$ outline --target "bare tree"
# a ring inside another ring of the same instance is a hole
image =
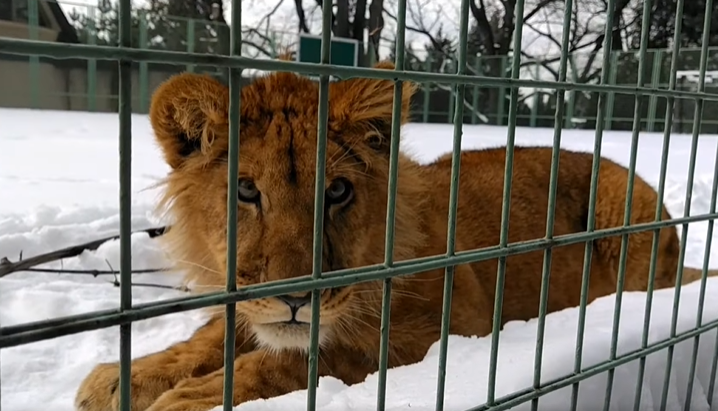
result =
[[[467,39],[469,59],[466,71],[472,74],[493,77],[504,77],[509,75],[510,66],[507,57],[513,53],[513,44],[516,31],[516,0],[470,0],[470,28]],[[550,78],[558,80],[558,64],[560,59],[565,0],[527,0],[524,9],[524,25],[521,51],[522,59],[521,66],[525,71],[530,69],[532,77],[536,75],[536,65],[540,66],[539,75],[541,79]],[[576,58],[572,59],[572,76],[574,80],[585,83],[597,80],[601,72],[600,60],[603,44],[607,10],[607,0],[582,0],[574,3],[568,49]],[[449,4],[443,6],[434,0],[409,0],[407,7],[407,30],[426,39],[426,50],[431,49],[432,60],[455,60],[455,47],[442,47],[447,41],[446,23],[456,20],[445,9]],[[630,0],[618,0],[612,26],[612,49],[624,49],[625,29],[634,24],[636,16],[628,13]],[[487,112],[496,112],[499,104],[499,88],[487,88],[480,90],[481,107],[472,109]],[[385,14],[395,22],[397,17],[385,6]],[[447,39],[453,44],[458,42],[457,33]],[[540,90],[535,90],[523,95],[522,99],[529,98],[533,92],[545,93]],[[478,56],[482,58],[480,66],[473,63]],[[467,99],[475,100],[471,94],[467,92]]]

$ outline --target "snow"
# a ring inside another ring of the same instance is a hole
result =
[[[1,109],[0,122],[0,255],[15,260],[19,255],[30,256],[117,233],[119,228],[118,205],[118,115]],[[1,408],[5,411],[70,410],[77,385],[97,362],[118,360],[118,326],[0,350]],[[0,324],[6,326],[119,307],[119,288],[112,285],[112,276],[89,276],[34,273],[16,273],[0,279]],[[457,411],[481,404],[486,399],[491,338],[450,337],[445,410]],[[158,192],[151,186],[168,171],[152,138],[146,116],[133,115],[132,227],[138,229],[163,224],[152,210]],[[497,382],[497,398],[532,386],[536,320],[508,324],[501,336]],[[421,363],[388,370],[387,410],[434,410],[439,347],[435,344]],[[573,373],[578,308],[548,315],[541,381],[546,382]],[[133,323],[132,356],[137,357],[166,348],[173,343],[187,338],[206,318],[202,312],[192,311]],[[318,390],[318,411],[375,409],[378,375],[370,375],[364,383],[349,387],[332,378],[321,378]],[[583,366],[588,367],[608,359],[615,297],[608,296],[588,306]],[[409,124],[404,130],[403,149],[426,162],[452,149],[452,128],[445,125]],[[683,213],[691,138],[685,135],[672,136],[666,194],[667,208],[676,217]],[[708,212],[718,138],[710,134],[699,139],[691,215]],[[640,348],[646,293],[632,293],[624,295],[619,338],[618,355]],[[682,409],[692,353],[693,338],[678,344],[674,354],[667,410]],[[701,338],[691,410],[705,410],[716,334],[713,330]],[[100,269],[119,268],[119,243],[115,241],[62,262],[65,269]],[[648,357],[642,392],[642,410],[652,410],[659,405],[666,359],[665,350]],[[652,184],[657,185],[663,135],[642,132],[636,172]],[[616,369],[611,410],[632,409],[638,364],[635,360]],[[661,341],[669,336],[674,290],[655,292],[649,341]],[[143,233],[132,237],[133,268],[160,268],[168,264],[162,251]],[[465,126],[463,148],[505,145],[506,128],[486,126]],[[305,409],[306,391],[299,391],[277,398],[243,404],[235,409],[244,411],[293,410]],[[596,409],[604,404],[606,373],[600,373],[581,383],[578,409]],[[679,332],[695,327],[699,287],[698,283],[683,288],[677,325]],[[620,163],[628,164],[631,133],[605,132],[602,154]],[[686,265],[699,268],[703,260],[707,222],[689,225]],[[593,131],[564,130],[563,147],[587,152],[593,149]],[[151,302],[185,295],[179,290],[133,287],[133,303]],[[518,129],[517,145],[551,145],[552,129]],[[541,398],[540,410],[567,409],[572,392],[569,386]],[[137,274],[133,281],[171,285],[175,279],[156,274]],[[707,297],[702,322],[718,320],[718,300]],[[718,279],[707,282],[707,295],[718,294]]]

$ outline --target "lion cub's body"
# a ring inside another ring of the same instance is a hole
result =
[[[496,246],[500,238],[505,160],[505,147],[462,153],[457,228],[457,251]],[[509,243],[545,238],[552,150],[544,147],[515,147],[508,237]],[[555,208],[554,237],[587,231],[592,161],[592,153],[561,151]],[[502,321],[525,320],[537,317],[544,252],[540,250],[507,257]],[[585,242],[553,247],[551,262],[549,312],[577,306],[579,302],[584,259]],[[608,159],[601,159],[596,208],[595,230],[623,226],[627,170]],[[594,241],[589,292],[589,300],[616,292],[621,239],[619,235]],[[625,291],[645,290],[648,278],[653,231],[644,231],[629,236]],[[445,230],[447,223],[451,160],[449,155],[426,167],[426,175],[440,188],[432,198],[435,231]],[[679,243],[675,227],[661,229],[655,285],[658,289],[674,286],[678,261]],[[653,222],[655,217],[656,192],[640,177],[635,177],[631,224]],[[471,269],[481,283],[482,297],[493,303],[498,259],[470,264]],[[662,220],[671,219],[664,206]],[[437,238],[440,247],[445,245],[444,238]]]
[[[311,274],[317,94],[316,83],[286,73],[259,79],[242,91],[242,123],[237,284],[241,285]],[[171,168],[164,201],[175,221],[167,236],[169,248],[179,265],[199,284],[216,289],[224,286],[228,91],[223,85],[198,75],[181,75],[166,82],[154,95],[151,113],[153,130]],[[383,263],[393,82],[359,79],[332,84],[330,91],[329,144],[327,148],[327,183],[323,249],[325,271]],[[308,306],[303,295],[239,302],[233,404],[275,396],[307,387]],[[218,315],[186,341],[133,362],[132,385],[133,410],[168,411],[205,411],[222,403],[224,322]],[[379,367],[381,281],[324,291],[321,300],[319,374],[335,376],[349,384],[358,383]],[[401,155],[396,212],[395,261],[445,254],[451,167],[450,155],[423,166]],[[505,149],[497,148],[462,153],[456,244],[457,251],[497,246],[500,235]],[[417,363],[440,337],[444,269],[394,279],[391,313],[389,366]],[[515,150],[508,242],[539,239],[545,236],[552,149],[519,147]],[[451,317],[451,334],[485,336],[491,332],[497,269],[497,259],[456,266]],[[592,154],[561,151],[560,158],[554,236],[585,231],[588,223]],[[537,317],[544,254],[542,250],[507,257],[502,323]],[[585,243],[574,243],[553,248],[548,309],[554,311],[579,305]],[[622,227],[627,170],[604,158],[599,171],[595,229]],[[102,364],[88,377],[78,391],[77,406],[81,411],[103,411],[117,408],[117,364]],[[615,292],[620,250],[620,236],[593,242],[589,300]],[[643,290],[647,287],[653,233],[649,231],[629,235],[625,290]],[[677,271],[679,242],[674,227],[660,230],[655,287],[672,287]],[[653,221],[658,195],[639,177],[635,179],[631,224]],[[413,87],[407,84],[403,98],[404,121]],[[685,280],[696,280],[695,270]],[[664,209],[662,219],[671,218]]]

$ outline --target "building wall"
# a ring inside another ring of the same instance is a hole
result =
[[[96,61],[94,88],[91,84],[89,63],[84,60],[53,60],[41,58],[32,63],[28,57],[0,55],[0,73],[5,73],[0,78],[0,107],[113,112],[117,110],[118,69],[115,62]],[[131,80],[134,112],[145,111],[151,93],[159,84],[170,76],[185,69],[185,66],[154,65],[150,64],[147,71],[147,92],[141,102],[140,73],[138,64],[133,67]],[[91,105],[94,96],[94,111]]]
[[[0,36],[5,37],[24,39],[30,39],[30,35],[29,26],[23,23],[4,20],[0,20]],[[45,41],[56,41],[59,32],[58,30],[42,27],[38,27],[38,40]]]

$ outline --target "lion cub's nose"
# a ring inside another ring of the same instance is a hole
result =
[[[311,293],[307,293],[307,294],[299,297],[287,295],[283,295],[276,297],[288,305],[292,311],[297,310],[303,306],[309,304],[311,301]]]

